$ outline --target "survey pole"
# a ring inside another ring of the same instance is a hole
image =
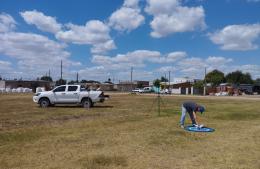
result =
[[[204,86],[203,90],[204,88],[203,93],[204,97],[206,94],[206,85],[207,87],[206,80],[206,71],[207,71],[205,66],[204,79]]]

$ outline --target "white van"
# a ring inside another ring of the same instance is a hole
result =
[[[152,91],[152,87],[144,87],[141,91],[141,93],[151,93]]]

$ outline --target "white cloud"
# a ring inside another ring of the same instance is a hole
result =
[[[17,61],[18,69],[24,72],[24,76],[36,76],[43,72],[47,72],[50,67],[53,72],[59,72],[60,61],[63,60],[64,66],[64,70],[70,66],[80,65],[80,63],[69,60],[70,53],[65,50],[66,45],[51,40],[44,36],[36,34],[27,33],[9,32],[11,33],[0,34],[0,39],[1,43],[0,48],[0,54],[15,58]]]
[[[260,78],[260,65],[249,64],[245,64],[245,65],[234,66],[230,67],[229,71],[230,70],[228,73],[230,72],[239,70],[243,72],[244,73],[250,73],[253,79]]]
[[[40,30],[52,33],[54,33],[54,34],[61,30],[62,26],[62,25],[58,23],[54,17],[44,15],[42,12],[38,12],[37,10],[32,10],[34,11],[29,11],[21,12],[20,14],[28,24],[34,25]]]
[[[28,24],[31,24],[36,25],[37,28],[43,31],[49,32],[53,33],[58,40],[69,43],[79,44],[83,44],[92,45],[91,52],[94,53],[103,53],[109,50],[111,50],[116,48],[114,42],[111,38],[109,34],[110,31],[109,27],[102,22],[98,20],[92,20],[88,21],[85,25],[76,25],[71,23],[67,24],[64,26],[61,24],[57,22],[55,17],[47,16],[42,13],[35,10],[31,11],[20,12],[21,15]],[[64,28],[65,30],[61,29]]]
[[[216,44],[221,45],[221,49],[224,50],[235,50],[240,51],[253,50],[258,48],[258,45],[253,43],[260,35],[260,24],[256,24],[248,25],[250,24],[246,24],[244,25],[231,25],[227,26],[221,30],[209,34],[209,37],[212,42]]]
[[[154,80],[155,76],[154,72],[150,71],[143,70],[139,69],[133,69],[133,75],[132,73],[133,80],[150,80],[150,81]],[[128,69],[128,70],[120,72],[118,72],[117,77],[117,79],[122,80],[129,81],[131,80],[131,76],[130,69]]]
[[[138,5],[139,0],[126,0],[121,8],[112,13],[112,14],[109,19],[109,23],[108,24],[116,30],[121,31],[125,31],[129,32],[135,29],[144,23],[144,16],[140,13],[141,11]]]
[[[117,83],[120,80],[130,80],[130,69],[131,68],[127,67],[129,69],[125,69],[125,71],[117,71],[106,68],[102,66],[93,66],[95,67],[91,67],[83,69],[79,71],[78,71],[80,75],[81,79],[92,79],[100,81],[103,81],[109,78],[111,78],[111,80]],[[141,80],[145,79],[147,80],[151,79],[152,80],[154,75],[153,73],[148,71],[137,69],[136,68],[133,70],[133,74],[134,80]]]
[[[115,49],[116,47],[113,40],[108,40],[102,43],[98,43],[92,45],[94,46],[91,48],[91,52],[94,53],[103,53],[110,50]]]
[[[145,67],[147,63],[163,63],[167,64],[168,63],[173,63],[177,61],[186,57],[187,56],[186,52],[180,51],[174,52],[164,55],[157,51],[141,50],[136,50],[136,51],[125,53],[127,54],[119,54],[113,57],[100,55],[94,55],[92,59],[92,62],[96,64],[100,65],[111,70],[122,70],[129,69],[131,66],[140,68]]]
[[[183,74],[181,75],[193,78],[204,78],[204,72],[206,67],[207,72],[211,72],[215,69],[217,69],[221,71],[226,74],[231,72],[234,71],[239,70],[245,73],[250,73],[254,79],[256,78],[260,78],[260,66],[258,65],[247,64],[243,65],[236,65],[233,63],[233,59],[225,57],[209,56],[208,58],[204,59],[195,57],[189,58],[183,59],[185,60],[181,60],[172,68],[176,68],[176,72],[177,71]],[[167,70],[166,68],[171,69],[171,67],[165,67],[165,69],[159,69],[167,73],[166,69]]]
[[[66,31],[60,31],[56,34],[56,38],[62,41],[77,44],[84,44],[93,45],[93,48],[91,49],[93,53],[102,53],[115,48],[115,45],[109,34],[110,29],[109,28],[109,27],[102,22],[98,20],[91,20],[86,23],[86,25],[82,26],[72,24],[70,23],[65,26],[69,29]]]
[[[79,70],[78,72],[80,76],[81,79],[86,79],[101,80],[99,81],[106,79],[108,75],[108,73],[103,66],[93,66],[95,67],[91,67]]]
[[[108,56],[94,55],[92,61],[94,63],[102,65],[105,67],[116,68],[114,69],[121,68],[128,68],[132,66],[137,67],[143,67],[144,65],[144,61],[153,61],[157,59],[159,60],[161,56],[160,52],[155,51],[141,50],[136,50],[136,51],[125,53],[127,54],[119,54],[113,57]]]
[[[220,65],[223,64],[221,65],[234,61],[230,58],[220,57],[213,56],[210,56],[206,59],[206,63],[208,63],[210,65]]]
[[[182,51],[175,51],[177,52],[172,52],[165,55],[166,56],[161,55],[160,57],[154,58],[150,58],[149,61],[155,63],[173,63],[177,61],[186,57],[187,55],[187,53]]]
[[[187,57],[187,53],[182,51],[178,51],[176,52],[172,52],[168,54],[166,58],[166,62],[170,62],[171,63],[184,58]]]
[[[201,58],[191,57],[193,58],[188,58],[180,61],[179,63],[178,61],[178,66],[179,66],[184,70],[182,71],[186,71],[188,69],[193,68],[200,69],[204,70],[204,69],[207,65],[202,58]]]
[[[140,0],[125,0],[123,6],[128,7],[134,8],[138,8],[138,5]]]
[[[11,15],[5,13],[1,13],[0,16],[0,33],[12,31],[16,28],[16,23],[12,16],[9,16]]]
[[[162,66],[164,67],[159,67],[161,68],[155,70],[157,71],[155,72],[164,73],[171,71],[172,73],[178,70],[177,69],[177,68],[173,66]]]
[[[145,7],[145,11],[149,14],[153,15],[166,14],[170,15],[174,9],[176,9],[179,5],[180,7],[180,0],[159,0],[161,1],[155,0],[147,0],[147,6]]]
[[[205,15],[204,10],[202,6],[196,7],[191,7],[181,6],[180,0],[162,0],[158,1],[154,0],[147,0],[147,5],[145,9],[146,12],[154,17],[150,24],[153,30],[150,35],[155,38],[159,38],[167,36],[174,33],[181,32],[194,31],[198,29],[204,29],[206,28],[205,19]]]
[[[230,71],[230,63],[234,61],[230,58],[225,57],[209,56],[208,58],[204,59],[198,57],[194,57],[183,59],[185,60],[180,60],[177,64],[177,70],[178,70],[183,73],[184,76],[186,76],[194,78],[204,78],[205,68],[207,68],[207,72],[209,72],[215,69],[217,69],[224,72],[225,73]]]

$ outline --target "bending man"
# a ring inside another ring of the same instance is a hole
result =
[[[184,124],[185,120],[186,112],[188,112],[193,125],[198,127],[198,125],[196,117],[196,113],[199,112],[202,114],[205,110],[205,108],[203,106],[199,105],[192,101],[185,101],[182,105],[182,113],[181,117],[180,122],[181,127],[184,128]]]

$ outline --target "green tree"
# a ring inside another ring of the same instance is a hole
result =
[[[82,79],[80,83],[87,83],[87,80],[83,79],[83,81]]]
[[[163,82],[168,82],[168,79],[162,76],[160,81]]]
[[[39,79],[42,80],[52,82],[53,81],[51,77],[49,76],[43,76]]]
[[[86,80],[84,79],[79,82],[81,83],[96,83],[100,84],[100,82],[99,81],[91,80]]]
[[[214,86],[217,86],[221,83],[225,82],[225,78],[224,73],[216,69],[214,70],[213,71],[208,73],[205,78],[205,79],[207,83],[211,83],[213,87]]]
[[[197,94],[202,95],[204,90],[204,81],[202,80],[198,81],[196,81],[193,85],[194,89],[194,93],[192,94]]]
[[[60,79],[56,81],[56,86],[63,85],[64,85],[66,84],[66,80],[62,79]]]
[[[154,79],[153,85],[158,88],[160,87],[160,84],[161,80],[157,79],[155,81]]]
[[[260,85],[260,78],[257,78],[254,82],[254,84],[259,85]]]
[[[228,83],[236,84],[240,85],[238,84],[253,84],[253,81],[251,77],[250,73],[243,73],[240,71],[237,71],[229,73],[226,75],[226,79]]]
[[[77,82],[72,80],[67,83],[69,84],[75,84]]]
[[[195,88],[201,90],[203,90],[204,86],[204,82],[202,80],[200,81],[196,81],[193,86]]]

